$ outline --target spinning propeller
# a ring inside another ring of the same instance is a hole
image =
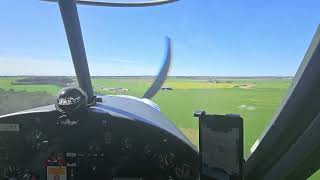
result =
[[[108,1],[86,0],[42,0],[45,1],[54,2],[58,2],[66,33],[71,54],[77,78],[80,88],[84,90],[88,96],[88,104],[95,102],[95,97],[93,91],[85,50],[77,8],[76,4],[92,5],[97,6],[122,7],[139,7],[154,6],[159,5],[166,4],[178,1],[179,0],[152,0],[136,2],[112,2]],[[150,87],[143,96],[143,99],[151,99],[159,90],[163,84],[167,77],[170,68],[171,62],[171,42],[169,38],[166,38],[167,50],[165,58],[163,65],[156,78]]]
[[[158,74],[158,75],[150,87],[145,93],[143,97],[143,98],[150,99],[157,93],[163,84],[166,79],[170,69],[171,63],[171,42],[170,38],[166,37],[167,50],[164,62],[161,69]]]

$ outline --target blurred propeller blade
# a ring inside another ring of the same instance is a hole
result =
[[[166,56],[164,62],[160,71],[158,74],[158,75],[155,80],[150,87],[145,93],[143,97],[143,98],[150,99],[157,93],[163,84],[167,77],[171,64],[171,41],[169,37],[166,38],[167,49]]]

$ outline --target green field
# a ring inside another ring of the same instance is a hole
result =
[[[0,77],[0,89],[6,90],[10,90],[11,89],[17,91],[38,92],[46,92],[53,95],[57,95],[55,94],[62,88],[55,85],[16,85],[10,84],[13,82],[18,79],[22,79],[18,77]]]

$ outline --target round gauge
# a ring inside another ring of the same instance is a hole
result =
[[[153,159],[155,154],[154,154],[152,145],[150,144],[146,144],[144,147],[144,157],[149,160]]]
[[[174,171],[175,171],[175,173],[176,177],[185,179],[185,178],[187,179],[191,177],[191,167],[189,165],[185,164],[181,165],[183,166],[177,166]]]
[[[102,148],[98,145],[96,144],[98,143],[92,142],[88,144],[88,148],[89,152],[95,153],[93,152],[99,152]]]
[[[169,169],[171,169],[175,167],[175,155],[172,153],[160,153],[159,156],[160,168],[164,170]]]
[[[175,171],[175,173],[176,177],[180,178],[184,177],[184,172],[182,168],[180,167],[176,167],[174,171]]]
[[[132,138],[126,137],[127,138],[123,138],[121,142],[121,151],[127,153],[133,151],[134,144],[134,140]]]
[[[84,92],[81,88],[75,87],[66,87],[61,90],[60,91],[57,97],[57,100],[55,105],[56,109],[64,114],[69,114],[69,115],[78,111],[81,110],[85,109],[86,106],[88,102],[88,97],[85,91]]]
[[[38,151],[44,149],[48,143],[48,139],[46,134],[43,133],[43,132],[38,129],[34,129],[31,133],[30,142],[31,142],[31,146],[33,150]]]

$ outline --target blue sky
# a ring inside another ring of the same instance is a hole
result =
[[[255,0],[232,1],[228,0],[181,0],[176,3],[157,7],[139,8],[119,8],[84,6],[78,6],[80,18],[90,69],[92,75],[155,75],[162,63],[164,54],[165,36],[171,37],[173,45],[173,62],[170,75],[203,75],[226,76],[279,75],[294,75],[304,55],[320,21],[320,1],[316,0],[271,0],[267,1]],[[2,0],[0,8],[0,75],[74,75],[65,34],[57,3],[42,2],[37,0]]]

